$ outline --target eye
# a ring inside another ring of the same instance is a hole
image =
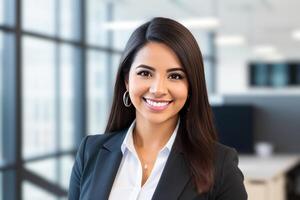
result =
[[[150,77],[153,75],[148,71],[141,71],[136,74],[143,77]]]
[[[177,73],[172,73],[174,74],[170,74],[169,77],[170,79],[179,80],[184,78],[181,74]]]

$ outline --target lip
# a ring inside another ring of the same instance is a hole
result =
[[[172,99],[171,101],[169,100],[164,100],[152,99],[143,97],[143,100],[147,107],[152,111],[162,111],[166,109],[167,109],[167,108],[170,104],[171,102],[172,104]],[[167,103],[166,105],[154,106],[156,105],[150,104],[146,101],[149,100],[153,102]]]

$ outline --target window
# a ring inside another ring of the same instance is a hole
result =
[[[13,26],[15,22],[14,10],[15,6],[15,1],[13,0],[0,0],[0,25],[2,25]]]
[[[56,96],[55,85],[56,81],[55,70],[55,46],[53,43],[29,37],[24,37],[23,44],[23,87],[23,157],[27,158],[55,151],[56,133],[56,112],[55,108],[56,104]]]
[[[107,5],[106,1],[92,0],[87,0],[87,8],[86,12],[87,14],[86,18],[87,34],[87,43],[92,45],[103,46],[108,46],[108,36],[107,32],[103,27],[103,23],[107,22],[108,14]]]
[[[53,36],[58,36],[62,38],[70,39],[79,40],[80,36],[80,27],[79,29],[80,21],[79,6],[80,0],[42,0],[44,1],[36,0],[24,0],[22,9],[23,17],[22,15],[24,29],[31,32],[40,33]]]
[[[120,53],[110,48],[109,33],[101,27],[108,18],[107,2],[95,0],[84,1],[80,0],[22,0],[18,1],[8,0],[0,0],[0,140],[0,199],[65,199],[68,187],[70,174],[76,149],[83,136],[89,133],[100,133],[104,128],[111,93],[113,69],[111,65],[112,54],[116,55]],[[21,13],[13,13],[21,4]]]
[[[103,133],[106,120],[107,113],[110,105],[108,105],[108,96],[109,94],[107,89],[108,87],[108,75],[107,58],[107,54],[102,52],[92,51],[88,51],[87,61],[88,65],[87,87],[88,89],[88,114],[89,112],[88,119],[88,134]]]

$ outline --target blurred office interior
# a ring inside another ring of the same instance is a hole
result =
[[[155,16],[169,17],[180,21],[191,30],[198,42],[203,54],[208,92],[221,142],[237,149],[240,157],[240,167],[244,173],[246,185],[250,200],[293,200],[300,199],[300,74],[300,1],[296,0],[188,0],[153,0],[149,1],[129,0],[0,0],[0,200],[51,200],[66,199],[69,179],[75,153],[81,140],[85,135],[103,133],[111,101],[115,75],[123,48],[131,32],[139,25]]]

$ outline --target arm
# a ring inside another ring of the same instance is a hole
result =
[[[78,200],[80,196],[80,184],[81,176],[83,171],[84,165],[84,154],[86,142],[88,137],[85,137],[82,141],[77,152],[74,165],[73,166],[71,175],[70,180],[69,186],[68,199],[71,200]]]
[[[247,200],[247,195],[243,181],[244,177],[242,173],[238,167],[238,157],[237,152],[233,149],[229,148],[231,149],[227,149],[227,151],[225,154],[223,163],[221,179],[219,189],[219,191],[216,197],[216,200]]]

